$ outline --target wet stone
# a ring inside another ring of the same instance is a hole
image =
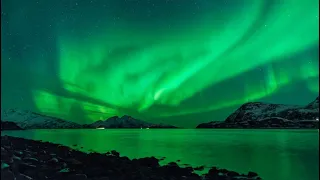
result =
[[[29,164],[25,163],[22,163],[18,165],[18,169],[20,173],[23,173],[28,170],[32,170],[36,169],[36,166],[34,165]]]
[[[17,157],[21,157],[23,154],[23,152],[21,151],[16,151],[18,150],[14,151],[14,155],[19,156]]]
[[[239,176],[240,174],[236,172],[232,171],[229,171],[227,174],[227,176],[232,177]]]
[[[1,154],[6,154],[7,152],[7,150],[3,147],[1,147]]]
[[[1,180],[15,180],[16,179],[13,173],[9,170],[1,170]]]
[[[17,156],[14,155],[12,158],[14,162],[20,162],[21,160],[21,158]]]
[[[66,179],[71,180],[87,180],[87,178],[88,180],[87,175],[83,174],[73,174],[75,175],[70,175],[66,177]]]
[[[54,165],[58,163],[60,161],[56,158],[53,158],[49,160],[48,163],[49,164],[50,164]]]
[[[16,180],[31,180],[34,179],[26,175],[22,174],[18,174],[16,177]]]
[[[3,163],[2,161],[1,166],[1,170],[8,169],[10,167],[7,163]]]
[[[200,171],[204,170],[204,166],[201,166],[193,168],[195,170]]]
[[[39,160],[35,158],[29,157],[25,158],[22,160],[27,163],[38,164],[39,162]]]
[[[254,172],[248,172],[248,177],[254,177],[258,176],[258,174]]]

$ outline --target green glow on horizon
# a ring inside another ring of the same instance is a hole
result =
[[[78,101],[75,99],[62,97],[60,96],[55,96],[47,92],[43,91],[36,91],[32,92],[34,93],[35,100],[37,107],[41,107],[45,110],[46,114],[50,114],[51,115],[56,116],[67,119],[71,119],[68,115],[71,109],[71,105]],[[87,102],[80,102],[81,103],[80,105],[86,109],[86,110],[91,113],[86,114],[86,115],[88,119],[97,120],[101,120],[105,119],[111,115],[118,114],[118,113],[115,109],[111,109],[106,107],[94,104]],[[59,102],[64,105],[63,107],[59,106]],[[59,112],[59,114],[56,113]]]

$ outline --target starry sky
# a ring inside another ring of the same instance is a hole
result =
[[[16,108],[28,110],[80,123],[89,123],[116,115],[120,116],[127,114],[150,122],[165,123],[185,127],[194,127],[199,123],[215,120],[223,120],[244,102],[257,101],[290,104],[306,104],[315,99],[319,92],[319,0],[313,0],[137,0],[61,0],[57,1],[33,0],[1,0],[1,108]]]

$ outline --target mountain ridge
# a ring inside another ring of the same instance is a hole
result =
[[[127,115],[120,117],[117,116],[111,117],[103,121],[101,120],[95,122],[90,124],[86,124],[82,125],[74,122],[67,121],[62,119],[41,114],[26,110],[22,110],[15,108],[10,109],[1,109],[1,121],[12,122],[23,129],[75,129],[86,128],[84,129],[93,128],[102,128],[100,127],[107,128],[178,128],[171,125],[157,124],[151,123],[137,119]]]
[[[102,121],[102,120],[97,121],[91,124],[84,125],[84,127],[95,128],[178,128],[176,127],[171,125],[159,124],[150,123],[142,120],[136,119],[130,116],[126,115],[125,115],[121,117],[115,116],[111,117],[106,120]]]
[[[24,129],[73,129],[82,128],[82,125],[72,122],[63,120],[63,119],[58,118],[40,114],[27,110],[22,110],[15,108],[11,108],[13,109],[1,109],[1,120],[4,121],[14,122],[15,123],[20,127]]]
[[[15,124],[17,123],[5,121],[1,121],[1,130],[23,130],[22,128],[17,125]]]
[[[277,104],[258,102],[249,102],[242,105],[234,112],[229,115],[224,121],[213,121],[199,124],[196,128],[318,128],[319,112],[319,96],[316,99],[307,105],[300,106],[298,105],[293,105]]]

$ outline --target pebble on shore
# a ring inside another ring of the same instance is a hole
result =
[[[211,168],[208,173],[201,176],[193,172],[204,168],[202,167],[193,168],[191,167],[179,167],[175,161],[163,166],[159,166],[159,159],[153,157],[149,157],[131,160],[127,157],[120,157],[119,152],[113,151],[103,154],[93,152],[91,153],[86,153],[75,150],[68,147],[47,142],[43,142],[8,136],[1,136],[1,179],[8,180],[75,180],[163,180],[248,180],[261,179],[256,172],[250,172],[246,175],[224,169],[220,169],[216,167]]]

